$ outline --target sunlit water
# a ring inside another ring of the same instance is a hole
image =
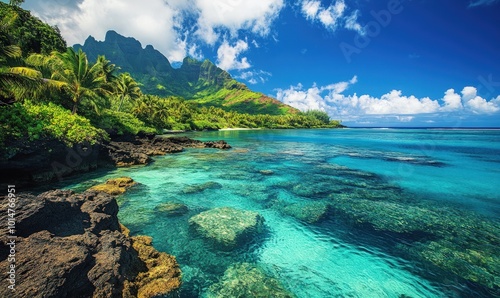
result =
[[[391,234],[356,226],[331,216],[317,223],[309,224],[281,212],[274,203],[327,202],[333,197],[343,195],[359,190],[389,195],[404,196],[462,209],[485,216],[488,220],[497,221],[500,213],[500,130],[404,130],[346,129],[332,130],[229,131],[194,133],[188,136],[203,140],[224,139],[234,147],[227,151],[211,149],[189,149],[182,153],[158,157],[150,166],[121,169],[101,174],[91,174],[84,179],[92,179],[67,186],[80,189],[113,177],[130,176],[141,185],[119,198],[121,222],[135,234],[152,235],[156,249],[176,256],[183,272],[183,285],[179,297],[205,297],[210,286],[221,278],[227,268],[238,261],[258,264],[267,274],[280,280],[284,287],[299,297],[460,297],[487,296],[492,293],[398,251],[393,244],[403,240]],[[232,251],[221,251],[193,233],[188,226],[188,218],[203,211],[221,206],[256,211],[265,218],[266,231],[247,245]],[[169,217],[154,208],[167,201],[181,202],[188,206],[189,212],[183,216]],[[185,193],[186,187],[215,181],[222,186],[193,193]],[[291,191],[297,185],[309,187],[310,192],[300,193]]]

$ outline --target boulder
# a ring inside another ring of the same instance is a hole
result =
[[[177,216],[182,215],[188,212],[188,207],[184,204],[176,202],[171,201],[169,202],[163,203],[155,207],[155,210],[165,214],[168,216]]]
[[[188,194],[196,193],[201,192],[208,189],[219,189],[223,187],[220,183],[214,182],[207,182],[205,183],[192,185],[185,187],[182,191],[183,193]]]
[[[275,278],[267,276],[262,269],[248,263],[240,263],[232,266],[226,270],[221,280],[217,283],[210,286],[207,297],[211,298],[230,297],[249,297],[247,298],[260,297],[287,298],[296,297],[284,288],[282,284]]]
[[[260,170],[259,173],[263,175],[273,175],[274,173],[274,171],[270,170]]]
[[[118,207],[115,198],[103,192],[89,191],[79,194],[66,190],[54,190],[37,195],[18,194],[17,199],[15,240],[16,244],[15,267],[16,282],[15,289],[16,297],[153,297],[174,291],[180,286],[180,271],[174,257],[156,251],[151,245],[151,241],[145,241],[139,237],[129,237],[117,219]],[[9,239],[4,238],[0,240],[0,267],[9,268]],[[0,217],[6,218],[8,198],[3,195],[0,199]],[[6,286],[0,288],[0,297],[12,297],[12,291]],[[1,233],[7,234],[4,227]]]
[[[300,203],[285,204],[281,203],[276,204],[277,209],[281,212],[285,214],[296,218],[302,221],[309,223],[314,223],[318,222],[327,217],[329,210],[329,204],[324,202],[304,202]]]
[[[222,207],[209,210],[194,216],[189,219],[189,224],[196,231],[204,237],[210,240],[223,249],[233,249],[246,240],[249,240],[254,234],[262,232],[264,224],[264,218],[256,212],[240,210],[228,207]]]
[[[119,177],[121,178],[110,179],[105,182],[105,183],[94,186],[89,189],[89,190],[93,191],[102,192],[106,193],[110,195],[119,195],[125,193],[127,189],[128,189],[137,184],[132,178],[128,177]]]

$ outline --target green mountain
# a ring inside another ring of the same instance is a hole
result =
[[[91,61],[97,59],[97,55],[105,55],[108,60],[120,67],[121,71],[130,73],[142,85],[141,89],[145,93],[163,96],[179,96],[196,102],[204,106],[214,106],[229,110],[253,114],[264,114],[279,115],[299,112],[298,110],[261,93],[251,91],[247,86],[233,79],[229,73],[216,66],[209,59],[201,62],[186,56],[180,68],[173,68],[166,57],[150,45],[143,48],[140,42],[133,38],[123,36],[113,31],[108,31],[104,41],[98,41],[90,35],[83,45],[74,45],[75,50],[80,48],[86,53]]]

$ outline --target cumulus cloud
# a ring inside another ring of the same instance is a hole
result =
[[[335,100],[335,96],[348,89],[349,86],[357,82],[357,76],[355,76],[349,81],[341,82],[321,87],[314,85],[310,88],[306,89],[300,83],[285,90],[281,89],[277,90],[276,98],[281,101],[303,111],[312,110],[320,110],[330,112],[332,107],[330,103]],[[325,95],[321,94],[328,93]]]
[[[327,7],[324,7],[319,0],[301,0],[300,6],[302,14],[309,20],[313,22],[318,22],[328,29],[334,31],[339,28],[342,27],[346,29],[353,30],[363,34],[364,30],[358,21],[359,11],[356,10],[347,16],[346,13],[348,8],[344,0],[337,0]]]
[[[140,40],[143,45],[151,44],[173,62],[181,61],[188,54],[196,58],[200,57],[199,42],[215,45],[223,40],[238,40],[240,31],[247,31],[258,36],[267,36],[270,32],[272,22],[276,19],[284,5],[284,0],[261,0],[257,1],[235,0],[96,0],[66,0],[62,1],[46,0],[24,2],[23,7],[32,10],[36,16],[52,25],[57,25],[69,45],[81,43],[90,35],[99,40],[103,40],[106,32],[111,29],[123,35],[135,37]],[[239,68],[247,65],[244,61],[240,61]]]
[[[197,35],[203,40],[209,44],[213,45],[220,36],[222,31],[228,30],[233,38],[238,36],[238,30],[248,30],[261,36],[265,36],[269,34],[272,23],[284,6],[284,0],[261,0],[257,1],[235,0],[195,0],[195,4],[199,13],[197,27],[198,25]]]
[[[242,53],[248,50],[248,43],[242,40],[238,40],[234,46],[230,45],[228,41],[224,41],[218,49],[217,54],[217,63],[219,67],[225,70],[234,70],[232,69],[241,70],[246,69],[251,67],[251,66],[246,57],[239,59],[238,60],[238,56]]]
[[[500,106],[498,101],[498,97],[495,99],[488,102],[487,100],[477,95],[477,89],[473,87],[465,87],[462,91],[462,100],[465,106],[469,108],[473,113],[478,114],[492,114],[497,112],[500,110]]]
[[[454,111],[461,110],[463,109],[462,100],[461,96],[459,94],[455,93],[455,89],[450,89],[445,92],[445,96],[443,98],[444,105],[441,109],[444,111]]]
[[[408,96],[403,94],[401,90],[394,90],[379,97],[368,95],[347,95],[343,93],[358,81],[356,75],[351,80],[323,86],[314,85],[307,89],[301,84],[284,89],[278,89],[276,97],[283,102],[304,111],[312,109],[317,109],[325,111],[332,117],[346,116],[352,119],[362,116],[390,115],[400,122],[409,122],[415,120],[415,115],[438,114],[453,112],[487,115],[495,113],[500,111],[500,96],[489,101],[477,95],[477,89],[473,87],[465,87],[459,95],[452,88],[446,91],[443,98],[433,100],[429,97],[419,98],[412,95]]]
[[[32,4],[28,3],[25,7],[33,10],[34,14],[51,24],[58,26],[69,45],[83,42],[90,34],[99,40],[104,39],[105,33],[111,29],[123,35],[139,38],[142,43],[152,45],[163,53],[170,59],[174,61],[181,61],[186,56],[186,41],[179,27],[178,10],[184,5],[179,1],[173,1],[171,5],[167,5],[164,0],[148,0],[146,5],[145,1],[127,0],[85,0],[65,1],[39,0]]]

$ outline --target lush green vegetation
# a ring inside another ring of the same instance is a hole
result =
[[[21,143],[39,140],[58,140],[70,146],[83,142],[95,143],[107,139],[109,135],[136,134],[140,132],[157,133],[165,130],[199,130],[237,127],[250,128],[295,128],[338,127],[340,123],[330,120],[327,114],[319,111],[299,112],[272,99],[249,90],[246,86],[235,81],[226,73],[207,61],[201,63],[191,59],[186,60],[183,76],[199,76],[200,68],[205,79],[193,87],[198,95],[195,100],[186,100],[177,96],[162,97],[143,93],[139,84],[129,73],[118,73],[119,68],[104,57],[99,55],[91,62],[84,51],[66,47],[57,30],[46,25],[16,6],[0,3],[0,151]],[[20,17],[26,18],[20,27],[16,25]],[[219,108],[212,106],[220,100]],[[37,33],[42,35],[38,40]]]
[[[11,6],[0,1],[0,19],[4,20],[6,17],[8,18],[15,14],[16,17],[11,27],[9,28],[8,33],[4,31],[0,34],[0,39],[3,43],[7,41],[20,47],[25,57],[26,56],[33,53],[38,53],[49,54],[53,51],[65,51],[67,46],[65,41],[62,37],[57,27],[52,27],[38,19],[32,16],[30,12],[22,9],[18,5],[25,1],[11,1]]]
[[[187,101],[177,97],[173,97],[163,98],[150,95],[140,97],[131,106],[132,113],[147,124],[153,127],[176,130],[200,130],[209,129],[232,128],[236,127],[245,128],[309,128],[332,127],[340,127],[339,121],[331,121],[326,113],[318,111],[312,112],[281,115],[257,114],[259,115],[244,114],[232,111],[227,111],[223,109],[212,106],[204,106],[200,107],[191,101]]]
[[[138,41],[132,38],[126,38],[113,31],[108,31],[104,42],[97,42],[93,37],[89,37],[83,45],[75,45],[75,49],[83,49],[88,55],[90,59],[94,59],[103,54],[126,72],[130,73],[142,86],[142,91],[147,94],[157,95],[162,97],[171,96],[181,97],[204,106],[216,106],[228,111],[232,111],[257,115],[258,114],[285,115],[300,112],[294,108],[262,94],[251,90],[245,85],[234,80],[229,73],[221,69],[208,60],[198,61],[188,57],[184,59],[181,67],[177,69],[173,68],[167,58],[150,46],[143,49]]]
[[[57,140],[64,142],[68,147],[78,143],[88,142],[93,144],[108,137],[104,130],[98,128],[91,124],[90,120],[82,116],[72,114],[71,111],[53,103],[49,103],[35,104],[30,101],[24,101],[23,103],[17,102],[7,107],[6,106],[0,107],[0,151],[5,151],[8,144],[14,143],[20,141],[26,141],[30,142],[42,139]]]

